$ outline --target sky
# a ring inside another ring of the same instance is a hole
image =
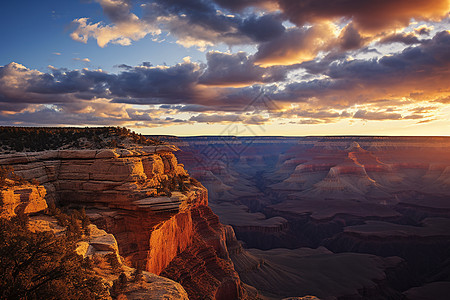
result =
[[[0,1],[0,30],[2,37],[0,48],[0,126],[125,126],[142,134],[200,135],[450,135],[450,0],[132,0],[96,0]]]

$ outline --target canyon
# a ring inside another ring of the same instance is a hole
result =
[[[83,241],[77,251],[84,256],[105,255],[105,251],[114,254],[130,275],[135,268],[144,270],[145,288],[131,287],[126,296],[130,299],[249,299],[421,299],[426,295],[433,295],[433,299],[445,299],[450,289],[450,137],[184,137],[159,136],[167,144],[147,145],[133,144],[118,148],[66,149],[0,154],[0,166],[12,167],[16,175],[28,182],[2,189],[0,218],[8,218],[20,211],[29,214],[34,227],[59,230],[54,221],[38,213],[50,205],[72,209],[83,208],[92,223],[92,239]],[[114,278],[107,269],[97,271],[111,282]]]
[[[210,136],[206,137],[160,137],[181,148],[176,154],[179,161],[184,164],[189,173],[203,183],[209,192],[209,205],[222,223],[233,227],[238,242],[228,242],[235,247],[229,252],[242,281],[253,286],[266,297],[277,299],[289,296],[311,294],[323,299],[421,299],[420,295],[434,287],[439,290],[433,291],[434,299],[445,299],[450,289],[449,265],[450,259],[450,138],[443,137],[247,137]]]

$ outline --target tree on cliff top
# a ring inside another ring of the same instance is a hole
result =
[[[75,241],[69,239],[64,235],[57,236],[52,232],[48,231],[42,232],[32,232],[27,227],[27,220],[21,215],[10,220],[0,219],[0,299],[104,299],[107,295],[107,291],[99,278],[93,274],[85,260],[75,252]]]
[[[59,149],[85,149],[116,148],[123,144],[132,143],[140,145],[157,145],[163,143],[155,139],[147,138],[128,129],[123,127],[88,127],[84,128],[70,127],[14,127],[0,126],[0,152],[7,152],[40,151]]]

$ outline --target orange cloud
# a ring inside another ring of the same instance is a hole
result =
[[[319,51],[323,50],[329,47],[331,43],[336,37],[336,28],[332,23],[327,22],[318,24],[306,29],[302,28],[301,29],[295,28],[286,31],[284,34],[277,38],[259,45],[257,53],[255,55],[255,61],[262,66],[281,65],[287,65],[296,64],[311,60],[315,58]]]
[[[407,26],[411,19],[420,20],[432,20],[437,21],[448,16],[450,5],[449,0],[370,0],[366,1],[354,0],[343,1],[313,0],[300,1],[294,0],[278,0],[280,7],[292,22],[300,26],[308,22],[313,23],[325,20],[335,20],[344,17],[348,19],[352,19],[357,29],[365,32],[378,33],[383,30],[394,28],[399,28]]]

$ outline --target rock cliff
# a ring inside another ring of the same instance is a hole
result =
[[[44,198],[46,192],[44,187],[36,184],[26,183],[13,185],[11,181],[7,186],[3,186],[1,191],[0,218],[4,218],[9,219],[15,215],[24,213],[28,215],[27,224],[28,230],[32,232],[42,232],[49,231],[54,233],[57,237],[63,235],[69,228],[59,224],[56,216],[52,216],[43,212],[47,208],[47,204]],[[92,270],[97,276],[101,278],[103,285],[111,291],[114,281],[117,281],[122,271],[128,278],[132,278],[136,270],[125,265],[119,253],[119,247],[114,235],[100,229],[95,224],[91,224],[87,226],[85,233],[76,244],[75,252],[84,258],[89,258],[94,264]],[[188,295],[184,288],[178,283],[167,278],[143,271],[140,279],[127,282],[126,287],[120,292],[128,299],[148,299],[189,300]],[[112,299],[109,295],[106,299]]]
[[[254,293],[249,295],[245,286],[241,283],[230,259],[225,244],[224,230],[216,217],[208,207],[207,190],[199,183],[190,177],[172,153],[177,147],[165,145],[144,146],[127,149],[71,150],[59,150],[40,152],[0,155],[0,165],[12,166],[17,174],[28,180],[35,178],[47,189],[46,199],[49,203],[53,202],[70,207],[85,207],[89,217],[98,227],[113,235],[117,240],[119,252],[127,265],[143,268],[147,271],[157,274],[163,274],[181,283],[188,292],[190,299],[243,299],[256,297]]]
[[[302,247],[315,248],[325,245],[329,250],[340,253],[325,255],[332,262],[341,263],[359,256],[347,256],[340,252],[354,252],[382,256],[372,261],[383,262],[386,256],[399,256],[404,260],[415,280],[406,283],[389,276],[389,281],[398,282],[396,297],[408,289],[432,282],[448,281],[449,252],[448,235],[442,233],[439,218],[450,219],[450,155],[450,137],[367,137],[362,136],[308,137],[237,137],[221,136],[178,138],[176,144],[183,150],[176,154],[189,172],[198,174],[198,178],[214,192],[209,195],[210,206],[219,217],[222,223],[231,225],[244,247],[270,251],[250,250],[239,259],[234,256],[235,266],[244,282],[252,284],[264,293],[264,283],[270,286],[268,278],[285,278],[258,275],[261,271],[253,271],[253,267],[267,272],[269,263],[258,267],[258,260],[249,265],[249,253],[255,256],[267,255],[272,262],[276,257],[286,259],[286,263],[278,265],[283,272],[298,263]],[[291,275],[292,291],[301,286],[312,286],[303,282],[304,275],[293,280]],[[344,277],[351,278],[362,271],[343,267]],[[272,285],[273,290],[280,290],[283,283]],[[374,292],[370,287],[367,292]]]

